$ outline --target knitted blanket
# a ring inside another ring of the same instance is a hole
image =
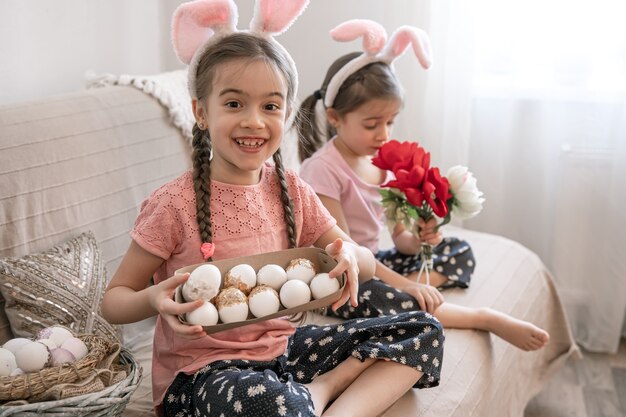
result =
[[[96,88],[114,85],[128,85],[136,88],[157,99],[159,103],[167,109],[173,125],[180,129],[183,135],[191,145],[192,135],[192,128],[195,121],[193,117],[190,98],[187,86],[187,69],[161,73],[154,75],[141,75],[133,76],[129,75],[97,74],[91,72],[86,74],[86,88]]]

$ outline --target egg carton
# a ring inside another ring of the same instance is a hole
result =
[[[324,250],[317,248],[295,248],[285,250],[243,257],[232,258],[211,262],[190,265],[174,271],[176,275],[190,273],[199,266],[207,264],[212,264],[220,270],[222,278],[222,288],[225,274],[236,265],[243,264],[249,264],[257,271],[262,267],[268,264],[275,264],[286,267],[291,260],[298,258],[306,258],[314,263],[318,273],[329,273],[338,263]],[[208,334],[219,332],[280,317],[293,316],[306,311],[317,310],[328,306],[339,299],[346,284],[346,274],[337,277],[341,287],[336,291],[324,297],[290,308],[281,308],[275,313],[258,318],[249,313],[247,320],[228,323],[220,323],[210,326],[203,326],[204,331]],[[175,293],[175,301],[184,302],[182,294],[182,286],[179,286]],[[179,320],[186,324],[184,316],[179,316]]]

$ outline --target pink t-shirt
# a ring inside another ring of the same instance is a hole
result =
[[[217,260],[287,249],[289,245],[280,194],[280,189],[274,165],[265,163],[260,183],[248,186],[234,185],[212,181],[210,203],[213,240],[216,246],[213,259]],[[153,349],[152,374],[154,403],[157,407],[163,400],[166,390],[180,371],[191,374],[211,362],[228,359],[270,360],[284,353],[289,336],[296,330],[287,320],[276,319],[213,334],[199,339],[189,340],[177,337],[166,322],[159,315],[156,325]],[[195,195],[191,170],[157,189],[143,203],[131,236],[145,250],[165,260],[154,276],[154,282],[158,283],[174,275],[174,271],[182,267],[203,262],[200,250],[201,241],[196,218]],[[286,170],[288,189],[294,205],[298,247],[310,246],[337,223],[321,203],[313,190],[292,171]]]
[[[336,200],[340,202],[349,230],[350,235],[355,242],[370,249],[374,253],[378,252],[380,232],[384,226],[384,211],[380,203],[381,199],[379,192],[380,186],[367,183],[357,176],[335,147],[333,138],[309,158],[303,162],[300,171],[301,178],[312,186],[316,193]]]

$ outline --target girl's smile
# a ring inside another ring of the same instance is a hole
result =
[[[239,137],[234,139],[241,148],[242,146],[242,150],[246,152],[256,152],[260,150],[260,148],[268,141],[264,138],[256,137]]]

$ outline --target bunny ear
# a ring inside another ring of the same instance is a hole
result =
[[[255,8],[253,17],[250,23],[250,31],[254,33],[273,35],[278,35],[286,31],[289,27],[300,15],[309,4],[309,0],[257,0],[255,3]]]
[[[387,34],[384,28],[378,23],[370,20],[362,19],[353,19],[345,22],[339,25],[330,32],[331,37],[337,41],[346,42],[354,40],[363,35],[363,47],[365,52],[370,55],[374,55],[382,50],[387,39]]]
[[[414,52],[423,68],[428,69],[432,63],[430,48],[430,43],[428,35],[423,30],[409,26],[400,26],[392,35],[383,54],[385,62],[390,63],[405,52],[409,44],[411,44]]]
[[[236,6],[232,0],[197,0],[181,4],[175,11],[172,18],[172,29],[171,33],[172,41],[176,55],[184,64],[189,64],[196,50],[201,46],[212,36],[217,33],[231,32],[235,30],[238,18]]]

